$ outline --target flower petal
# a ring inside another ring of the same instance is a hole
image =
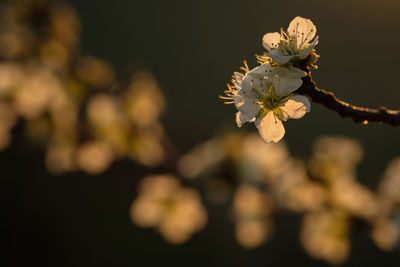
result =
[[[246,76],[243,81],[241,86],[242,88],[243,89],[238,92],[238,94],[248,98],[250,98],[257,101],[265,96],[267,87],[267,83],[269,82],[267,76],[255,73],[250,74],[251,70]]]
[[[234,72],[233,79],[233,83],[234,87],[238,90],[241,90],[242,86],[242,83],[245,76],[241,73],[237,72]]]
[[[301,78],[307,76],[307,73],[306,72],[301,70],[301,69],[291,66],[287,67],[289,68],[285,68],[287,73],[287,75],[288,75],[294,78]]]
[[[254,118],[257,114],[259,110],[259,106],[256,101],[258,101],[238,94],[234,96],[234,102],[235,106],[242,114],[243,121],[247,122]]]
[[[255,76],[257,77],[262,76],[266,76],[270,73],[276,69],[269,64],[261,64],[261,65],[251,70],[246,74],[250,76]]]
[[[281,77],[284,77],[289,76],[292,78],[301,78],[306,76],[307,74],[306,72],[301,70],[298,68],[294,67],[291,65],[290,65],[286,67],[278,67],[274,68],[271,72],[273,75],[277,75]]]
[[[307,97],[300,95],[295,95],[291,97],[281,106],[281,110],[283,111],[283,120],[285,121],[290,118],[291,119],[298,119],[304,116],[305,114],[306,113],[310,111],[310,103]]]
[[[283,126],[282,121],[275,117],[274,112],[270,111],[260,120],[256,120],[255,124],[262,138],[266,143],[275,142],[275,143],[281,140],[285,133],[285,130]]]
[[[313,42],[312,42],[308,48],[301,51],[298,56],[299,56],[300,59],[303,59],[307,57],[312,51],[317,44],[318,44],[319,36],[316,36],[316,37]]]
[[[283,76],[281,73],[273,77],[272,82],[276,94],[281,95],[285,94],[289,94],[293,92],[299,88],[302,84],[302,82],[303,82],[301,78],[296,78],[292,76],[287,74]]]
[[[279,43],[281,38],[280,39],[281,35],[277,32],[273,32],[275,33],[268,33],[263,36],[262,40],[264,48],[269,51],[273,48],[275,48],[277,47]]]
[[[268,54],[272,59],[274,61],[281,64],[285,64],[289,62],[294,56],[292,55],[285,55],[281,53],[278,49],[272,49]]]
[[[243,124],[247,122],[252,122],[254,118],[254,117],[249,119],[243,112],[239,111],[236,114],[236,122],[238,126],[238,127],[242,127]]]
[[[236,122],[238,126],[239,127],[240,127],[245,123],[247,122],[240,111],[239,110],[236,114]]]
[[[310,19],[308,19],[297,16],[291,21],[287,30],[288,34],[291,36],[295,36],[297,41],[297,49],[299,49],[310,42],[314,37],[316,33],[316,27]]]

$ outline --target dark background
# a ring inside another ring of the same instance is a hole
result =
[[[251,67],[255,66],[254,54],[262,53],[261,37],[266,33],[286,28],[291,19],[298,15],[312,19],[317,27],[321,42],[317,48],[320,55],[319,68],[313,75],[319,86],[354,104],[375,107],[382,105],[399,109],[400,16],[400,2],[394,0],[310,1],[245,1],[241,0],[197,1],[74,0],[70,3],[77,9],[83,25],[82,40],[84,51],[112,63],[119,77],[125,77],[142,68],[152,71],[161,86],[168,103],[162,121],[170,138],[183,153],[196,144],[228,129],[235,130],[234,107],[223,105],[218,98],[234,70],[238,70],[245,58]],[[3,223],[6,245],[5,260],[9,266],[37,265],[42,266],[273,266],[289,266],[295,264],[310,266],[327,266],[325,262],[313,260],[303,251],[298,240],[300,216],[284,215],[277,220],[275,234],[267,244],[254,250],[244,250],[234,240],[233,225],[228,216],[228,207],[205,203],[209,211],[209,222],[205,229],[180,246],[169,246],[155,231],[138,229],[130,221],[128,215],[129,207],[136,194],[135,187],[140,178],[154,171],[127,161],[117,162],[106,172],[98,176],[89,176],[82,173],[51,177],[44,168],[44,150],[30,144],[17,127],[12,145],[0,154],[1,195],[5,219]],[[399,128],[378,124],[360,125],[339,117],[336,113],[314,103],[311,113],[301,120],[292,120],[285,124],[286,132],[285,138],[293,155],[304,158],[310,157],[312,141],[316,136],[338,134],[358,138],[367,152],[359,169],[359,181],[373,188],[378,183],[388,161],[400,155]],[[385,253],[378,250],[366,234],[368,230],[360,226],[352,231],[352,253],[345,266],[400,266],[400,252]],[[249,125],[239,131],[254,130],[254,125]]]

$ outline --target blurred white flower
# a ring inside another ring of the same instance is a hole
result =
[[[106,143],[101,141],[93,140],[95,141],[90,141],[82,145],[77,151],[76,160],[77,158],[77,163],[80,168],[87,173],[92,174],[97,174],[101,173],[107,169],[111,164],[114,159],[112,148]]]
[[[304,217],[300,236],[300,240],[306,252],[315,258],[324,260],[332,264],[342,264],[348,258],[350,251],[350,244],[348,235],[349,233],[349,219],[346,214],[338,210],[333,210],[331,211],[323,211],[307,213]]]
[[[227,103],[234,103],[236,107],[239,111],[236,115],[236,122],[240,128],[246,122],[255,122],[261,136],[266,143],[273,142],[278,142],[284,135],[285,131],[282,122],[290,118],[294,119],[298,119],[304,116],[310,109],[310,103],[306,96],[296,95],[292,93],[302,85],[302,79],[287,75],[268,64],[263,64],[249,71],[244,75],[236,72],[234,75],[233,87],[229,86],[229,91],[226,92],[227,96],[222,99],[232,99],[233,101]]]
[[[391,203],[391,204],[395,202],[400,202],[400,157],[396,157],[390,161],[386,169],[382,178],[382,180],[379,185],[379,193],[386,201]]]
[[[192,234],[202,229],[207,224],[207,213],[205,208],[201,202],[201,197],[199,193],[193,189],[181,186],[178,180],[175,176],[166,174],[162,175],[151,175],[144,178],[138,186],[138,195],[132,204],[130,212],[131,220],[137,225],[141,227],[153,227],[157,229],[167,241],[173,244],[180,244],[188,240]]]
[[[268,33],[263,36],[263,46],[268,50],[268,54],[272,59],[274,61],[280,64],[286,64],[292,60],[304,59],[308,57],[318,43],[318,36],[315,37],[316,32],[316,28],[310,19],[306,19],[298,16],[293,19],[290,23],[286,32],[282,28],[280,33],[276,32],[272,33]]]
[[[376,245],[380,248],[385,251],[389,251],[393,250],[398,242],[399,236],[399,228],[397,224],[396,226],[396,223],[392,221],[387,218],[378,218],[373,224],[373,228],[371,232],[371,236]]]
[[[270,216],[273,209],[273,204],[269,195],[253,186],[243,184],[236,190],[233,201],[233,213],[236,224],[235,235],[239,244],[245,248],[252,249],[262,245],[267,239],[272,231],[273,225]]]

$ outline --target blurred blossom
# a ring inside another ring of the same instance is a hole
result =
[[[78,132],[78,108],[65,93],[60,91],[52,102],[50,106],[50,117],[53,128],[53,138],[57,139],[61,139],[68,142],[75,142],[79,134]]]
[[[87,56],[80,59],[76,67],[75,72],[78,78],[92,86],[99,88],[109,86],[113,82],[114,78],[114,72],[112,68],[105,62],[99,59],[92,57]]]
[[[129,126],[128,122],[121,111],[121,106],[120,106],[117,98],[113,96],[105,94],[97,94],[89,100],[87,108],[87,114],[89,122],[93,128],[93,132],[96,137],[103,140],[111,145],[117,154],[121,155],[125,154],[128,148],[128,144]]]
[[[398,157],[389,162],[389,163],[386,169],[382,178],[382,180],[379,186],[379,191],[380,195],[384,197],[385,199],[391,203],[395,202],[399,202],[400,204],[400,157]]]
[[[207,214],[205,209],[201,203],[200,195],[193,189],[182,187],[176,177],[169,175],[153,175],[144,178],[138,187],[138,195],[131,207],[131,218],[134,223],[141,227],[154,227],[159,231],[168,242],[175,244],[179,244],[187,241],[194,232],[198,231],[204,227],[207,221]]]
[[[59,91],[63,90],[59,80],[48,70],[38,67],[40,68],[33,67],[28,73],[26,77],[22,80],[20,85],[15,92],[14,103],[15,108],[20,115],[27,119],[34,119],[42,115],[46,112],[50,104],[54,99],[56,95]]]
[[[129,117],[133,121],[140,127],[145,127],[150,125],[156,122],[161,113],[165,107],[165,102],[164,98],[161,93],[158,85],[153,77],[149,73],[143,72],[135,75],[132,80],[127,90],[123,95],[124,102],[124,106]]]
[[[18,57],[18,55],[22,54],[24,48],[23,43],[20,37],[22,35],[14,32],[2,32],[0,35],[0,55],[1,57],[8,58],[12,59]]]
[[[257,134],[246,135],[243,139],[240,160],[242,164],[251,166],[255,169],[259,169],[264,180],[269,183],[273,182],[278,179],[281,174],[286,171],[287,166],[290,164],[290,156],[286,146],[284,142],[266,144]]]
[[[314,151],[313,156],[310,161],[310,169],[313,174],[317,176],[322,177],[326,180],[331,180],[343,175],[346,176],[353,176],[355,173],[355,166],[361,161],[363,154],[363,148],[357,140],[350,138],[338,136],[324,136],[319,138],[314,142],[313,149]]]
[[[300,212],[303,211],[314,211],[323,209],[327,201],[328,196],[327,191],[321,184],[311,180],[308,176],[304,163],[297,160],[293,160],[290,165],[282,175],[276,182],[273,189],[276,197],[282,206],[294,211]]]
[[[317,156],[328,157],[339,164],[344,165],[354,166],[358,164],[361,160],[363,156],[363,151],[362,147],[358,141],[354,139],[348,137],[336,136],[324,136],[317,139],[314,143],[314,152]]]
[[[132,158],[145,165],[154,166],[163,162],[165,158],[165,153],[164,148],[161,142],[164,136],[164,131],[162,127],[157,121],[153,121],[144,128],[142,124],[135,121],[130,121],[123,108],[122,98],[120,98],[105,94],[97,94],[89,100],[87,108],[87,116],[95,135],[98,138],[108,143],[113,149],[118,156],[123,156],[128,155]]]
[[[313,257],[325,260],[333,264],[342,264],[347,258],[350,251],[350,246],[348,238],[349,226],[348,218],[345,213],[333,210],[334,211],[329,211],[315,212],[305,215],[303,222],[300,239],[306,251]]]
[[[165,152],[160,140],[162,136],[157,132],[157,127],[153,127],[154,131],[149,130],[144,132],[139,132],[138,135],[133,137],[131,142],[132,144],[131,157],[135,159],[139,162],[144,165],[151,166],[153,167],[163,162],[165,158]]]
[[[384,218],[380,218],[373,223],[373,228],[371,234],[371,236],[376,245],[380,248],[385,251],[389,251],[394,249],[398,242],[399,236],[399,226],[397,225],[392,221],[388,219]]]
[[[73,47],[78,44],[80,31],[81,25],[80,27],[80,22],[76,13],[75,9],[65,3],[52,6],[51,11],[49,17],[49,30],[52,34],[56,38],[65,45],[69,47]]]
[[[257,247],[264,243],[268,237],[272,227],[272,223],[269,217],[273,207],[269,196],[265,193],[250,185],[242,185],[235,191],[233,206],[233,213],[236,224],[236,238],[240,245],[249,249]]]
[[[286,170],[285,168],[290,165],[291,158],[284,143],[265,144],[259,136],[255,134],[242,135],[238,134],[228,134],[228,135],[212,139],[197,146],[190,151],[178,161],[178,169],[185,177],[194,178],[207,172],[211,172],[226,160],[230,161],[232,165],[238,168],[237,176],[238,174],[241,180],[258,180],[258,182],[265,182],[269,183],[273,181]]]
[[[275,183],[278,183],[284,174],[289,172],[292,160],[284,142],[267,144],[256,134],[228,134],[224,136],[216,137],[196,146],[186,154],[179,159],[177,166],[179,172],[185,177],[193,179],[196,178],[198,182],[205,183],[206,195],[215,200],[215,190],[223,190],[225,197],[220,200],[227,199],[231,189],[231,183],[244,182],[248,182],[258,184],[265,184],[271,186]]]
[[[45,0],[17,0],[9,1],[1,6],[0,26],[0,56],[9,59],[13,59],[39,56],[45,64],[58,69],[66,63],[72,51],[75,51],[78,44],[80,29],[80,24],[74,9],[65,2]]]
[[[18,85],[22,79],[24,74],[22,68],[18,63],[8,62],[7,63],[3,62],[5,63],[0,63],[0,97],[2,97],[9,93],[18,86]]]
[[[89,100],[87,108],[87,113],[89,121],[94,125],[100,127],[107,127],[117,123],[123,119],[119,111],[118,103],[116,98],[110,95],[104,94],[97,94]]]
[[[208,169],[214,166],[222,160],[226,155],[221,142],[219,139],[212,139],[208,141],[196,146],[188,153],[181,157],[178,163],[178,169],[183,176],[189,178],[193,178],[199,175]]]
[[[338,177],[333,181],[332,186],[331,193],[332,201],[335,206],[340,207],[355,215],[366,219],[370,219],[377,215],[380,208],[379,204],[378,199],[375,194],[370,191],[365,187],[355,181],[348,179],[343,179],[342,177]]]
[[[248,249],[252,249],[257,247],[263,244],[269,236],[271,228],[271,224],[268,220],[264,221],[254,220],[244,220],[238,222],[235,229],[235,236],[239,244],[243,247]]]
[[[77,153],[77,164],[79,168],[86,172],[90,174],[96,174],[100,173],[104,171],[109,167],[113,160],[114,156],[111,148],[106,143],[99,141],[91,141],[84,144],[78,148]]]
[[[43,63],[45,65],[51,68],[56,70],[61,71],[66,67],[70,58],[70,53],[67,49],[62,43],[57,40],[53,39],[52,39],[43,43],[43,44],[40,49],[40,56]]]
[[[114,71],[108,63],[91,56],[83,56],[78,53],[79,43],[80,23],[74,9],[66,3],[47,0],[19,0],[0,5],[0,56],[3,60],[0,64],[0,150],[9,144],[11,137],[10,132],[17,119],[17,115],[26,119],[26,129],[31,139],[45,141],[47,148],[45,162],[49,171],[56,174],[80,169],[91,174],[97,174],[106,170],[116,158],[129,157],[145,165],[154,166],[163,162],[166,156],[162,141],[165,137],[165,132],[158,120],[165,107],[165,102],[158,85],[153,76],[145,72],[135,75],[127,88],[118,88],[118,93],[110,94],[115,77]],[[192,233],[205,226],[207,216],[197,191],[181,187],[173,177],[162,178],[153,180],[149,178],[138,203],[161,208],[156,227],[168,241],[175,243],[180,243],[188,239]],[[154,198],[152,191],[159,182],[165,184],[172,180],[177,184],[175,190],[163,186],[156,192],[166,192],[164,197]],[[85,116],[80,116],[81,111],[86,112]],[[102,90],[93,92],[93,88]]]

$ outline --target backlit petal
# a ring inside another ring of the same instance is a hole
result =
[[[268,50],[269,52],[272,48],[276,48],[277,47],[279,42],[280,42],[280,34],[277,32],[273,32],[275,33],[268,33],[264,35],[262,40],[264,48]]]
[[[281,64],[285,64],[289,62],[294,56],[292,55],[286,55],[282,54],[279,50],[275,49],[272,49],[268,54],[272,59],[274,61]]]
[[[291,66],[287,67],[289,68],[285,68],[287,73],[287,75],[289,75],[293,77],[294,78],[301,78],[306,76],[307,74],[306,72],[301,70],[301,69]]]
[[[307,49],[302,50],[299,54],[299,58],[302,59],[306,58],[312,51],[317,44],[318,44],[319,36],[316,36],[316,38],[314,40]]]
[[[282,121],[275,117],[274,113],[270,111],[261,119],[256,121],[255,124],[262,138],[266,143],[275,142],[275,143],[281,140],[285,133],[285,130],[283,126]]]
[[[261,98],[266,95],[266,90],[268,81],[266,77],[263,75],[259,75],[255,73],[251,74],[250,75],[251,71],[246,76],[243,81],[242,84],[242,90],[239,91],[238,94],[258,101]]]
[[[240,127],[245,123],[249,121],[250,121],[242,112],[238,111],[236,114],[236,122],[238,126],[239,127]]]
[[[267,75],[276,69],[269,64],[261,64],[261,65],[251,70],[248,74],[250,76],[254,76],[258,77],[261,76],[265,76]]]
[[[291,21],[287,30],[290,36],[294,36],[297,40],[297,49],[299,49],[311,41],[314,37],[316,33],[316,28],[312,21],[309,19],[304,18],[297,16]]]
[[[243,121],[249,121],[256,116],[259,110],[259,106],[256,101],[256,100],[246,97],[240,95],[236,95],[235,97],[234,95],[234,103],[236,108],[242,113]]]
[[[273,77],[272,82],[276,94],[281,95],[285,94],[289,94],[293,92],[299,88],[302,84],[302,82],[303,82],[301,78],[296,78],[292,76],[288,75],[284,76],[276,75],[278,76]]]
[[[304,116],[305,114],[306,113],[310,111],[310,103],[307,97],[300,95],[295,95],[291,97],[281,106],[281,109],[283,113],[283,120],[292,119],[298,119]]]

